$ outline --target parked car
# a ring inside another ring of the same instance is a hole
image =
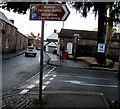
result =
[[[35,49],[40,50],[41,50],[41,46],[39,46]]]
[[[28,46],[25,52],[25,56],[29,56],[27,55],[31,56],[31,55],[35,57],[36,57],[37,53],[36,48],[33,46]]]

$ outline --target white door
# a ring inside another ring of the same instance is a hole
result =
[[[69,42],[67,44],[68,54],[72,54],[73,47],[73,43]]]

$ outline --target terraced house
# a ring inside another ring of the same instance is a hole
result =
[[[28,45],[28,40],[26,36],[19,32],[17,28],[14,26],[14,22],[13,20],[11,21],[3,14],[5,13],[0,12],[0,26],[1,24],[0,29],[0,35],[1,33],[0,38],[2,44],[0,44],[2,47],[1,46],[2,50],[2,53],[3,55],[9,53],[17,52],[22,50],[26,48]]]

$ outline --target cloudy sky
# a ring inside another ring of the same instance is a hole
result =
[[[64,23],[64,29],[69,29],[86,30],[92,30],[98,26],[98,20],[97,16],[96,19],[93,13],[92,15],[92,12],[89,13],[87,18],[82,17],[80,16],[82,15],[77,12],[76,14],[76,10],[73,9],[68,7],[70,11],[70,14],[67,19]],[[29,10],[26,15],[19,14],[11,12],[5,11],[7,10],[0,9],[0,11],[2,11],[8,18],[9,19],[13,19],[14,21],[14,25],[19,29],[17,30],[24,34],[30,34],[32,31],[36,36],[39,33],[41,33],[41,21],[30,21],[29,18],[29,13],[30,15]],[[57,32],[61,32],[60,31],[63,26],[63,21],[45,21],[45,39],[50,35],[53,33],[54,29],[57,29]]]

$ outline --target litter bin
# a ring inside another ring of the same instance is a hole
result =
[[[63,58],[68,58],[68,50],[66,48],[63,55]]]

